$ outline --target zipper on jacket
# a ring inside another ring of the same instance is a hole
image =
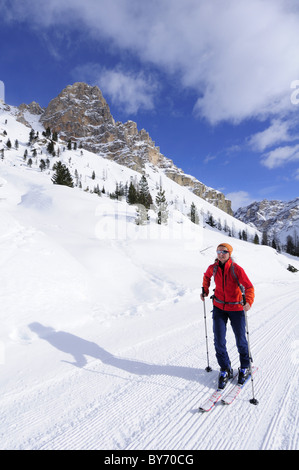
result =
[[[225,266],[224,265],[223,274],[223,288],[224,302],[225,302],[225,293],[226,279],[226,275],[224,273]],[[223,305],[223,310],[225,310],[225,303]]]
[[[225,309],[225,276],[224,272],[225,268],[225,264],[223,267],[219,267],[221,268],[222,280],[223,295],[224,299],[223,308],[223,312]]]

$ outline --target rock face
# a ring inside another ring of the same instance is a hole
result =
[[[74,85],[66,87],[58,96],[51,101],[41,119],[45,127],[49,127],[53,130],[57,131],[62,139],[81,141],[90,146],[90,149],[96,150],[96,141],[109,140],[109,129],[114,127],[115,123],[108,106],[98,87],[91,87],[83,83],[75,83]]]
[[[136,122],[130,121],[124,123],[115,121],[111,114],[109,107],[99,88],[90,86],[84,83],[76,83],[66,87],[58,96],[51,101],[41,117],[41,121],[45,128],[50,127],[51,131],[57,131],[61,139],[76,141],[78,146],[96,153],[100,153],[106,157],[117,162],[122,165],[127,166],[139,172],[144,171],[145,165],[150,164],[163,170],[167,176],[179,184],[188,187],[197,195],[207,200],[224,211],[232,215],[231,203],[222,193],[206,186],[195,178],[186,174],[174,165],[172,161],[161,154],[159,149],[144,129],[138,131]]]
[[[23,103],[18,107],[18,111],[17,120],[28,127],[31,127],[31,124],[27,121],[26,116],[26,112],[28,112],[33,115],[41,115],[44,113],[44,109],[41,108],[39,104],[34,101],[28,105]]]
[[[269,240],[276,239],[285,245],[288,236],[296,237],[299,233],[299,198],[295,198],[294,200],[286,202],[277,200],[271,201],[265,200],[253,203],[248,206],[241,208],[234,214],[236,218],[248,224],[250,223],[255,225],[261,232],[266,232]]]

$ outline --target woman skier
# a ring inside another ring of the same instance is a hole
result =
[[[232,246],[227,243],[221,243],[217,248],[217,258],[214,264],[210,265],[204,275],[203,280],[203,294],[201,294],[201,300],[208,296],[211,279],[213,276],[216,285],[213,297],[213,323],[214,343],[216,352],[216,356],[220,369],[218,384],[218,388],[223,389],[226,385],[229,379],[233,378],[233,372],[226,347],[226,325],[229,318],[235,337],[240,359],[240,364],[238,378],[238,383],[243,384],[250,374],[250,361],[246,336],[246,331],[245,312],[251,308],[254,300],[254,288],[242,267],[233,262],[231,255],[233,250]]]

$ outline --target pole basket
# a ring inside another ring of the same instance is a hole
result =
[[[257,399],[255,398],[253,398],[249,400],[251,404],[256,405],[260,404],[259,403]]]

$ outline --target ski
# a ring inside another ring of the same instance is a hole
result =
[[[237,398],[241,391],[249,381],[250,379],[251,381],[251,375],[249,375],[246,381],[242,385],[238,384],[234,385],[230,391],[221,399],[221,402],[225,405],[229,405]],[[256,367],[252,367],[252,374],[254,374],[257,372],[258,368]]]
[[[220,399],[222,397],[223,393],[223,391],[219,389],[217,389],[212,393],[210,397],[205,400],[199,408],[199,411],[202,412],[207,412],[211,410]]]
[[[223,389],[217,389],[203,402],[199,408],[200,413],[201,412],[209,412],[222,397],[226,396],[227,391],[226,387]],[[229,387],[236,378],[238,374],[234,374],[234,375],[227,387]]]

